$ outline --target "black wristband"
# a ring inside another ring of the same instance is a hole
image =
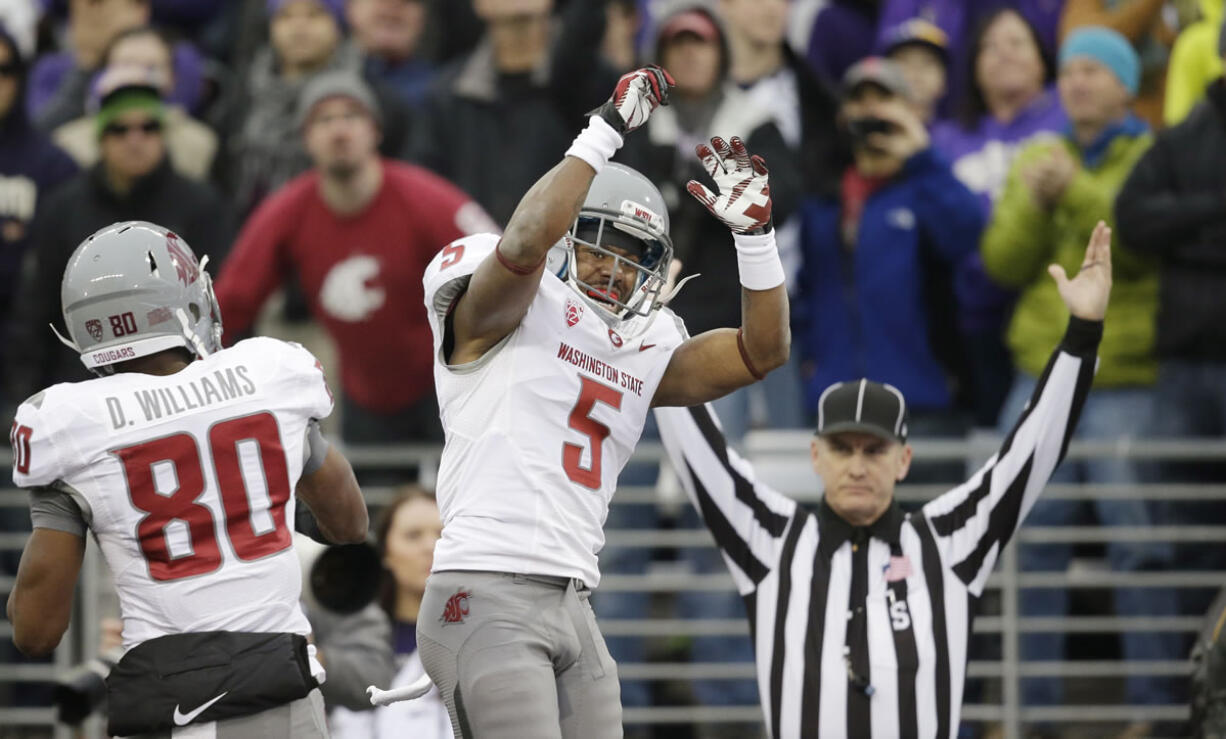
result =
[[[585,116],[598,116],[602,118],[616,131],[621,135],[625,136],[627,132],[627,126],[625,121],[617,110],[611,99],[600,106],[588,112]]]
[[[1091,356],[1095,355],[1103,333],[1103,321],[1093,321],[1082,319],[1070,315],[1068,326],[1066,333],[1061,343],[1062,350],[1075,356]]]

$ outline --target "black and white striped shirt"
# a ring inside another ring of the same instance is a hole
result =
[[[908,515],[895,506],[866,531],[853,529],[823,503],[811,510],[755,481],[752,468],[729,448],[706,407],[656,410],[661,436],[681,480],[720,548],[747,607],[763,710],[770,735],[779,738],[951,737],[957,734],[974,605],[999,555],[1037,499],[1065,452],[1093,378],[1102,324],[1072,319],[1063,341],[1040,378],[1034,396],[999,451],[970,480]]]

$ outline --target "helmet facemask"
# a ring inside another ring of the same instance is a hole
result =
[[[612,211],[583,209],[565,239],[567,255],[566,277],[574,289],[590,304],[601,309],[598,314],[607,319],[610,323],[648,317],[662,305],[661,295],[666,285],[669,264],[673,253],[671,241],[666,234],[649,228],[627,215]],[[599,257],[612,260],[608,279],[595,284],[584,281],[579,275],[578,250],[582,246]],[[619,276],[627,266],[635,272],[633,283],[624,296],[618,288]]]

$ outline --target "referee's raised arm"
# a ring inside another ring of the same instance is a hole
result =
[[[1110,230],[1101,222],[1092,236],[1078,275],[1070,280],[1057,265],[1049,269],[1071,314],[1067,333],[1051,359],[1026,410],[1000,450],[973,478],[911,515],[903,513],[894,500],[894,484],[906,477],[911,461],[905,399],[896,388],[864,379],[832,385],[819,399],[817,434],[811,444],[811,462],[823,483],[823,500],[812,509],[796,504],[754,479],[752,468],[729,448],[707,408],[656,410],[662,439],[684,486],[719,544],[747,603],[764,719],[772,737],[951,737],[957,734],[975,600],[999,555],[1063,457],[1093,379],[1096,352],[1111,287]]]

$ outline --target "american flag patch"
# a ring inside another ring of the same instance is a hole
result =
[[[913,569],[910,560],[905,556],[891,556],[888,564],[883,567],[883,574],[886,582],[895,582],[903,580],[908,577],[913,573]]]

